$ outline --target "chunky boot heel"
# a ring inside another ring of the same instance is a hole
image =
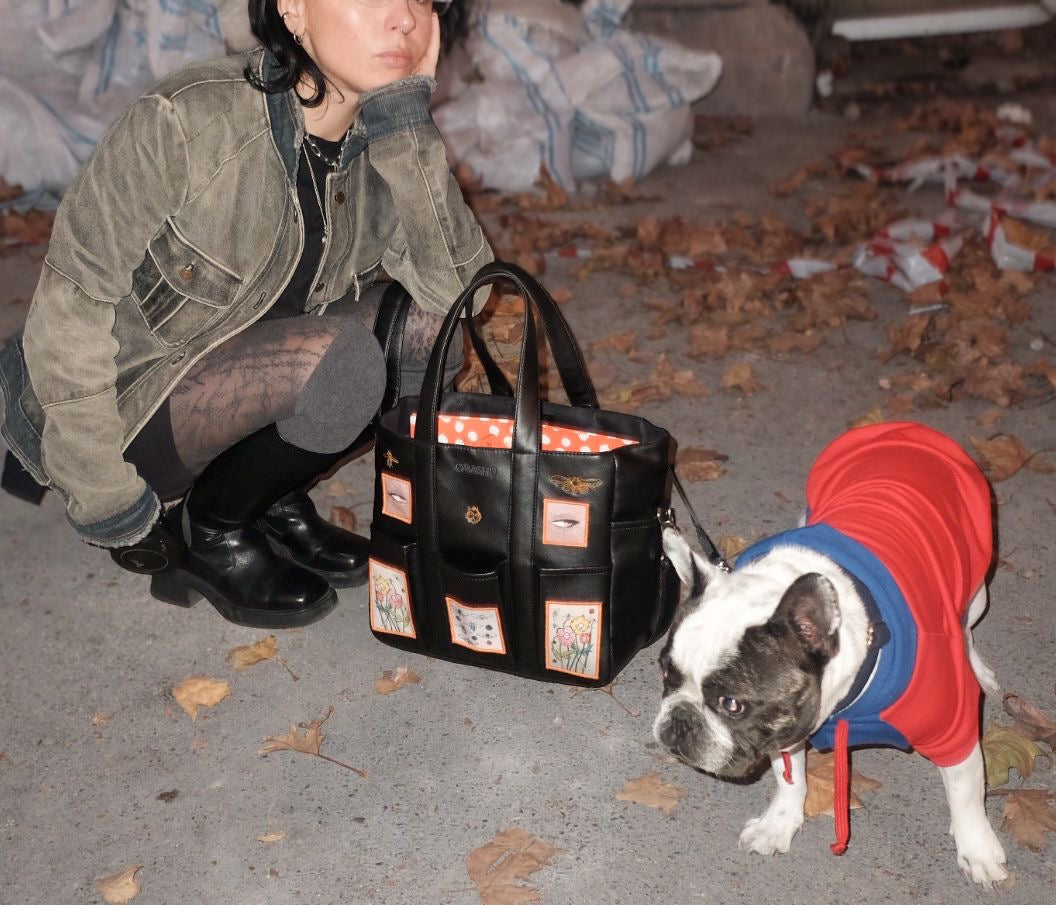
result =
[[[187,608],[192,607],[202,599],[202,594],[190,587],[181,570],[152,575],[150,589],[151,596],[160,601]]]
[[[278,629],[306,626],[328,614],[339,603],[334,589],[324,577],[275,552],[257,521],[269,506],[316,473],[318,454],[305,453],[283,440],[272,424],[246,437],[214,458],[199,475],[179,510],[183,557],[176,571],[155,577],[151,593],[168,602],[187,607],[202,595],[225,620],[254,628]]]

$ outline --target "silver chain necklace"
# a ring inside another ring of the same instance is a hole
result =
[[[314,169],[306,151],[305,154],[305,159],[309,172],[310,179],[314,195],[316,199],[323,225],[323,229],[322,244],[325,246],[327,242],[329,233],[329,224],[322,198],[319,189]],[[325,161],[325,157],[321,158]]]
[[[304,142],[311,151],[332,170],[336,170],[339,166],[340,150],[337,158],[332,159],[325,155],[319,147],[311,135],[306,131],[304,134]],[[343,149],[344,143],[342,142],[341,148]]]

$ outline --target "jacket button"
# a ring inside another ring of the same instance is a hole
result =
[[[185,282],[193,279],[195,268],[193,263],[189,263],[182,268],[178,273],[179,278]]]
[[[171,364],[175,365],[182,361],[186,356],[186,351],[181,351],[174,356],[171,360]]]
[[[335,196],[336,203],[340,205],[344,203],[346,199],[345,193],[342,191],[338,191]]]
[[[315,286],[314,291],[315,292],[319,292],[323,290],[324,288],[324,284],[325,283],[321,282]]]

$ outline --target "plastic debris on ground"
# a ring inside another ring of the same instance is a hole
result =
[[[465,47],[473,69],[434,115],[454,160],[471,171],[482,187],[517,192],[530,191],[544,166],[557,185],[573,191],[577,181],[605,177],[618,182],[640,179],[660,164],[685,164],[691,156],[694,121],[690,104],[714,89],[722,69],[718,54],[688,49],[668,40],[629,31],[620,24],[633,0],[587,0],[580,9],[552,0],[479,0],[471,10],[470,31]]]

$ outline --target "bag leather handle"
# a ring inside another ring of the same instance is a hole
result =
[[[393,281],[386,288],[379,304],[372,331],[382,348],[386,364],[386,387],[379,414],[395,407],[401,396],[400,380],[403,344],[406,333],[406,322],[414,301],[411,295],[400,283]],[[492,394],[512,396],[513,391],[507,379],[487,350],[476,327],[474,318],[465,318],[465,324],[473,345],[483,364]]]
[[[435,413],[439,403],[440,384],[434,386],[431,377],[442,375],[448,352],[460,315],[470,305],[477,288],[504,280],[511,282],[526,301],[525,324],[532,319],[527,316],[533,308],[539,312],[562,384],[571,404],[578,407],[599,408],[597,394],[587,372],[585,361],[568,323],[548,292],[526,271],[511,262],[495,261],[482,267],[452,306],[438,334],[423,383],[418,413],[419,423],[428,411]],[[533,325],[530,347],[522,337],[520,370],[517,384],[526,376],[523,372],[525,361],[530,352],[533,380],[538,383],[537,348]],[[485,347],[477,336],[473,346],[478,352]],[[497,381],[491,380],[489,374],[489,383],[495,393]],[[501,382],[509,386],[504,376]],[[435,416],[433,428],[435,434]]]

